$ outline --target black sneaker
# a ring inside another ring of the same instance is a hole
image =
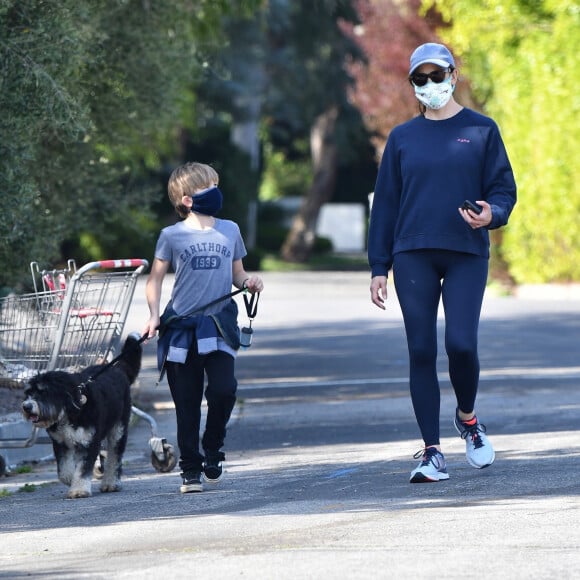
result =
[[[221,462],[225,459],[225,455],[221,452],[212,453],[206,452],[205,460],[203,468],[203,479],[208,483],[218,483],[223,477],[223,467]]]
[[[201,472],[189,472],[187,473],[182,473],[183,483],[180,488],[180,492],[182,493],[203,492],[203,486],[201,480]]]

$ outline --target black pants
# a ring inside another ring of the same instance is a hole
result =
[[[426,446],[440,444],[440,392],[436,366],[437,358],[437,317],[439,301],[442,297],[445,318],[445,346],[448,359],[449,376],[456,396],[458,408],[467,414],[474,410],[479,378],[478,337],[479,318],[487,279],[488,265],[487,258],[465,253],[442,250],[419,250],[395,254],[393,269],[395,287],[403,315],[408,344],[410,365],[410,392],[416,419]]]
[[[205,453],[215,454],[223,447],[226,434],[226,427],[236,401],[237,382],[234,375],[235,359],[227,353],[220,351],[215,351],[206,355],[198,355],[196,345],[190,349],[185,364],[167,362],[167,377],[176,412],[177,426],[177,437],[180,454],[179,464],[182,472],[201,471],[203,458],[199,448],[200,439],[201,405],[204,392],[204,379],[207,374],[207,386],[205,393],[207,404],[207,415],[205,429],[201,443]]]

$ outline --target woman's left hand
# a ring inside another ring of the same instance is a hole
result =
[[[483,209],[479,215],[472,211],[461,208],[458,209],[459,213],[472,229],[476,229],[488,226],[492,220],[492,215],[491,206],[487,202],[477,199],[476,204],[481,206]]]

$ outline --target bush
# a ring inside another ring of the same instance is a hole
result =
[[[312,251],[312,253],[317,255],[328,254],[333,251],[333,246],[332,242],[329,238],[316,236]]]
[[[282,245],[288,234],[288,228],[275,224],[266,223],[258,225],[257,238],[257,245],[261,248],[269,252],[279,252],[282,246]]]
[[[264,256],[264,252],[257,248],[248,250],[247,256],[243,259],[244,264],[244,268],[248,271],[253,272],[260,271],[262,262]]]

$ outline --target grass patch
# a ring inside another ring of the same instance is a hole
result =
[[[33,484],[29,484],[27,483],[18,490],[19,492],[23,492],[28,493],[35,492],[37,489],[39,487]]]
[[[12,492],[8,491],[10,490],[3,489],[1,490],[0,491],[0,498],[8,497],[12,495]]]
[[[14,473],[19,474],[23,474],[30,473],[33,471],[32,466],[28,465],[23,465],[19,466],[14,469]]]

